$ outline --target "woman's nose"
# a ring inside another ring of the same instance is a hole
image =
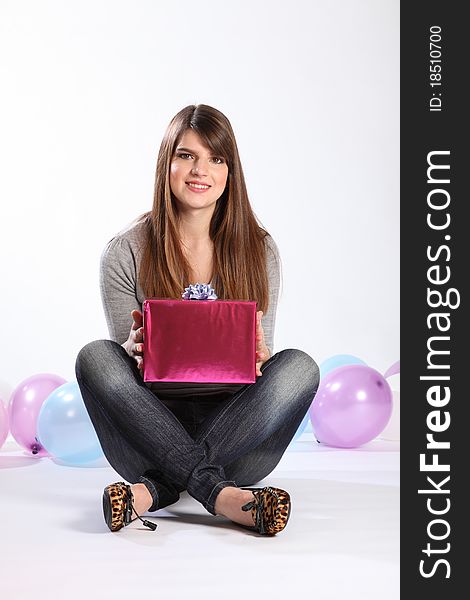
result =
[[[207,163],[200,159],[198,159],[193,163],[192,170],[194,173],[203,174],[207,172],[208,166],[207,168]]]

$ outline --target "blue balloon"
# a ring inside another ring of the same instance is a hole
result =
[[[355,356],[347,354],[339,354],[331,357],[327,359],[320,364],[320,380],[329,372],[337,368],[342,366],[358,364],[367,366],[367,364],[361,359]]]
[[[68,382],[55,389],[46,399],[42,405],[38,416],[37,427],[37,432],[40,443],[52,456],[72,464],[83,464],[102,457],[103,453],[100,443],[83,401],[78,383],[74,382]]]
[[[291,443],[297,440],[301,436],[308,424],[310,419],[309,418],[309,413],[307,410],[307,412],[299,426],[292,440],[291,439]]]

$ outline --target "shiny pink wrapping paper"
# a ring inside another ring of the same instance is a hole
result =
[[[256,379],[256,301],[147,299],[143,304],[144,326],[144,382],[243,383],[254,383]]]

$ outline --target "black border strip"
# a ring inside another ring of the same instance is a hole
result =
[[[470,253],[465,242],[470,236],[465,216],[468,193],[463,186],[467,168],[464,141],[469,119],[463,105],[465,98],[463,90],[468,70],[466,65],[468,26],[463,15],[464,3],[430,1],[422,2],[401,2],[401,9],[401,278],[401,597],[456,598],[465,595],[466,571],[464,546],[467,523],[463,516],[466,497],[464,490],[466,457],[470,454],[466,444],[467,405],[470,401],[470,382],[464,388],[467,367],[463,364],[467,353],[465,311],[470,270],[465,268]],[[428,171],[430,163],[436,166]]]

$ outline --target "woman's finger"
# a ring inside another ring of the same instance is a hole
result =
[[[132,330],[136,330],[142,326],[143,320],[143,316],[141,312],[136,309],[131,312],[131,315],[133,319]]]

